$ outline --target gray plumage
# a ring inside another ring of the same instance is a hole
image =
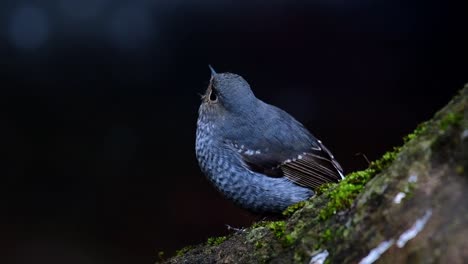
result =
[[[218,190],[238,205],[249,210],[256,212],[278,213],[284,210],[287,206],[309,198],[314,194],[313,190],[324,183],[336,182],[343,178],[343,171],[329,150],[318,140],[301,124],[286,112],[276,107],[263,102],[255,97],[249,85],[241,76],[230,73],[216,73],[212,69],[212,76],[208,89],[202,98],[197,125],[196,140],[196,154],[201,170]]]

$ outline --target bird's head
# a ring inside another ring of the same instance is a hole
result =
[[[220,110],[216,112],[219,112],[227,111],[233,113],[243,113],[247,111],[251,111],[257,101],[247,81],[239,75],[231,73],[216,73],[210,65],[211,73],[212,73],[209,85],[205,93],[202,97],[202,105],[213,110]]]

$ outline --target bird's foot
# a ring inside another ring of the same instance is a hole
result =
[[[244,233],[246,230],[246,228],[239,228],[233,227],[227,224],[226,225],[227,229],[230,231],[232,230],[236,232],[237,233]]]

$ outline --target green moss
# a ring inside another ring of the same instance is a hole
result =
[[[329,228],[325,230],[320,234],[320,239],[319,239],[323,245],[324,242],[325,243],[329,242],[332,238],[332,236],[333,234],[331,229]]]
[[[396,158],[401,148],[396,146],[392,151],[386,153],[378,160],[371,162],[368,169],[351,173],[343,180],[333,188],[327,188],[326,195],[328,196],[329,200],[327,204],[319,213],[319,220],[326,220],[331,216],[342,210],[350,207],[354,200],[364,187],[366,183],[378,173],[387,168]]]
[[[226,236],[223,236],[219,237],[212,237],[208,238],[207,242],[205,243],[209,246],[216,246],[224,242],[227,238]]]
[[[401,149],[401,147],[394,147],[392,151],[387,152],[379,159],[370,163],[369,168],[369,169],[374,171],[370,173],[372,178],[375,174],[376,174],[384,170],[385,169],[394,161]]]
[[[416,188],[416,183],[407,183],[409,184],[405,187],[404,192],[406,196],[403,198],[406,200],[411,199],[413,197],[415,188]]]
[[[183,247],[182,249],[176,251],[176,256],[182,256],[186,254],[186,253],[190,251],[195,247],[191,246],[185,246],[187,247]]]
[[[272,231],[274,236],[280,241],[282,245],[286,247],[291,245],[295,242],[297,237],[293,234],[291,233],[287,234],[286,231],[286,225],[285,221],[272,221],[274,222],[270,222],[265,226]]]
[[[294,254],[294,263],[303,263],[304,261],[304,259],[302,255],[297,251]]]
[[[296,211],[304,207],[307,203],[307,201],[301,201],[286,208],[282,213],[285,216],[289,216],[293,215]]]
[[[439,127],[443,130],[445,130],[450,126],[460,123],[463,119],[463,115],[460,113],[456,113],[452,112],[447,114],[440,120],[439,125]]]
[[[428,122],[427,121],[418,125],[415,130],[411,133],[407,135],[403,138],[404,142],[405,143],[417,137],[421,134],[426,131],[428,126]]]
[[[296,241],[296,237],[294,235],[290,234],[286,234],[284,237],[284,239],[282,241],[283,246],[288,246],[292,245]]]
[[[292,245],[296,241],[299,228],[302,228],[303,225],[296,225],[294,230],[290,233],[286,233],[286,221],[262,221],[253,224],[252,229],[247,236],[247,238],[250,242],[254,243],[255,248],[259,249],[265,245],[260,240],[265,236],[264,230],[268,230],[272,232],[272,233],[284,247]]]
[[[337,185],[336,183],[328,183],[324,184],[319,187],[315,190],[317,195],[321,195],[321,194],[325,193]]]
[[[252,224],[252,227],[253,229],[261,227],[267,227],[270,222],[266,221],[258,221],[260,222],[256,222]]]
[[[319,213],[319,219],[323,221],[327,219],[338,212],[350,207],[354,200],[364,187],[366,183],[376,175],[387,168],[396,158],[402,147],[394,147],[392,151],[387,152],[379,159],[370,163],[369,167],[365,170],[361,171],[353,172],[347,175],[344,180],[337,184],[327,184],[317,190],[317,193],[324,193],[329,199],[327,204]],[[419,136],[427,130],[428,122],[423,122],[412,133],[403,138],[406,143],[407,142]],[[462,117],[458,114],[448,114],[440,123],[443,128],[460,121]]]
[[[256,241],[255,244],[254,243],[256,249],[259,249],[265,246],[265,244],[264,243],[260,241]]]
[[[354,172],[350,174],[333,189],[325,194],[330,198],[326,206],[320,210],[319,215],[319,220],[326,220],[331,216],[344,209],[349,207],[360,192],[367,181],[375,174],[375,170],[371,169],[369,169],[362,171]]]
[[[274,222],[269,222],[266,227],[267,227],[272,231],[276,238],[280,239],[284,236],[285,232],[286,225],[285,221],[272,221]]]

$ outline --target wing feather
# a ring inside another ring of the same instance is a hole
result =
[[[326,149],[320,141],[317,141],[318,147],[309,148],[308,151],[297,154],[287,156],[287,159],[284,159],[284,155],[279,157],[268,153],[255,154],[246,147],[244,151],[238,151],[246,164],[252,170],[271,177],[285,177],[295,183],[302,186],[314,189],[325,183],[337,182],[343,178],[343,172],[340,166],[328,149]]]
[[[297,158],[284,163],[280,166],[285,177],[300,185],[314,189],[325,183],[336,182],[342,179],[342,172],[334,165],[336,162],[332,157],[320,156],[314,153],[304,153]],[[327,154],[325,151],[322,155]]]

